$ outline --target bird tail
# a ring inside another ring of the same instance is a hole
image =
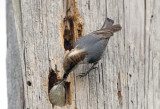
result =
[[[103,29],[105,30],[109,30],[113,32],[114,33],[120,31],[122,28],[120,24],[116,24],[116,25],[109,26],[106,28]]]
[[[109,37],[113,36],[114,33],[120,31],[122,27],[121,26],[120,24],[116,24],[116,25],[107,26],[106,28],[103,28],[99,30],[92,32],[94,34],[101,36],[105,38],[111,38]]]

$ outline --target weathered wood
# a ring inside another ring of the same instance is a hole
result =
[[[61,79],[64,72],[62,64],[65,52],[72,47],[74,42],[82,35],[93,31],[99,29],[102,25],[106,16],[113,19],[116,24],[121,24],[122,30],[114,35],[110,40],[107,47],[105,56],[103,58],[98,64],[98,69],[94,70],[87,76],[83,78],[75,77],[80,73],[85,72],[91,65],[81,65],[70,74],[66,84],[66,105],[62,108],[93,109],[160,109],[160,40],[159,36],[160,22],[159,15],[160,17],[160,1],[158,0],[88,0],[77,0],[75,3],[74,0],[50,0],[46,1],[32,0],[13,0],[7,2],[7,35],[8,40],[7,63],[8,91],[9,109],[18,109],[22,108],[29,109],[51,109],[52,106],[49,100],[48,93],[51,86],[49,83],[55,82],[48,79],[52,68],[54,75],[53,79]],[[72,36],[71,40],[68,39]]]
[[[8,100],[8,109],[22,109],[23,107],[24,99],[23,81],[22,75],[21,62],[19,50],[19,47],[17,38],[17,34],[14,20],[14,16],[13,5],[11,4],[11,0],[7,0],[7,33],[7,58],[6,62],[7,66],[7,82]]]

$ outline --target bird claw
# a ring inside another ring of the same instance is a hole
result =
[[[78,76],[81,78],[87,75],[87,73],[88,75],[90,71],[94,69],[98,69],[98,67],[93,67],[92,65],[92,68],[91,68],[87,71],[84,73],[80,73]]]
[[[93,69],[98,69],[98,67],[93,67]]]
[[[88,74],[90,73],[88,71],[84,73],[80,73],[78,76],[81,78],[87,75]],[[97,67],[93,67],[92,70],[95,69],[99,68]]]
[[[88,74],[89,74],[90,71],[94,69],[98,69],[98,67],[93,67],[93,68],[84,73],[80,73],[78,76],[81,78],[84,77]]]

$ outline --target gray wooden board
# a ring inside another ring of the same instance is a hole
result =
[[[73,108],[75,107],[79,109],[117,109],[160,109],[160,39],[159,35],[160,23],[160,1],[158,0],[83,0],[79,0],[77,1],[80,14],[84,22],[84,35],[98,29],[102,26],[105,18],[108,17],[114,20],[116,24],[121,24],[122,28],[120,32],[114,34],[114,37],[110,38],[105,55],[102,60],[98,64],[98,69],[92,71],[88,76],[81,78],[75,77],[80,73],[85,72],[91,65],[81,65],[76,69],[74,71],[74,76],[75,80],[72,105],[63,107],[64,108]],[[8,94],[9,102],[9,109],[19,109],[23,107],[26,109],[51,109],[52,105],[50,104],[48,96],[48,83],[49,67],[55,70],[55,64],[60,71],[60,76],[63,76],[63,71],[62,64],[64,56],[63,38],[60,34],[60,27],[65,14],[63,0],[54,1],[52,0],[45,1],[33,0],[12,0],[13,10],[9,0],[7,6],[7,31],[8,44],[7,59]],[[31,82],[31,87],[26,83],[29,81]],[[16,104],[15,98],[18,100]],[[14,20],[13,17],[13,12],[14,10]]]

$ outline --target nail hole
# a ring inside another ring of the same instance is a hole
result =
[[[153,15],[151,15],[151,18],[153,18]]]
[[[27,85],[30,86],[31,86],[31,82],[29,81],[27,81]]]

